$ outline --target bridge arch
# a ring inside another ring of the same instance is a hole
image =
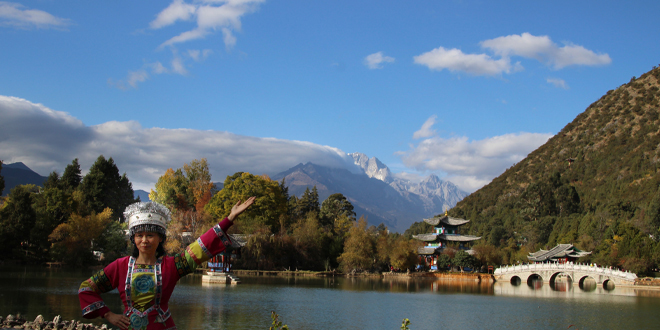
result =
[[[528,276],[527,281],[527,285],[532,288],[534,289],[538,289],[542,287],[543,285],[543,279],[541,275],[534,273],[533,273]]]
[[[614,290],[615,286],[615,282],[612,280],[608,278],[604,280],[602,284],[603,288],[604,289],[608,291]]]
[[[595,290],[597,286],[597,282],[595,278],[589,275],[584,275],[579,278],[578,285],[581,290],[586,291],[593,291]]]
[[[561,275],[562,276],[566,276],[571,283],[573,282],[573,278],[568,274],[564,272],[560,271],[556,271],[558,272],[554,272],[550,277],[549,283],[552,285],[554,285],[557,278],[558,277]]]
[[[510,280],[510,284],[514,285],[515,286],[519,286],[521,283],[522,282],[520,277],[516,275],[513,275]]]

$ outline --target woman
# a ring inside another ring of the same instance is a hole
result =
[[[182,252],[173,257],[164,256],[163,242],[166,238],[166,228],[170,218],[169,209],[155,202],[135,203],[127,207],[124,214],[129,224],[130,239],[133,244],[133,255],[116,260],[82,283],[79,290],[79,298],[84,318],[102,317],[112,324],[122,329],[140,329],[145,330],[168,329],[176,329],[168,308],[168,301],[179,278],[191,273],[202,263],[231,246],[231,242],[226,232],[236,218],[254,202],[255,197],[251,197],[243,203],[237,202],[232,208],[229,216],[216,225],[191,244]],[[123,314],[115,314],[107,307],[99,295],[115,288],[118,289],[124,308]]]

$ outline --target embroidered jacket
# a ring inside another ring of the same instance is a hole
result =
[[[182,252],[173,257],[165,256],[158,259],[156,265],[150,266],[135,265],[135,257],[124,257],[116,260],[82,283],[78,291],[83,317],[92,319],[101,316],[110,311],[101,298],[100,293],[106,293],[117,287],[124,306],[124,314],[132,321],[128,329],[144,329],[148,330],[165,329],[176,329],[173,321],[170,317],[168,302],[176,284],[181,277],[191,273],[203,262],[231,247],[231,242],[225,232],[233,223],[226,218],[191,244]]]

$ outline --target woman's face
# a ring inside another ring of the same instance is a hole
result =
[[[134,242],[138,249],[140,254],[148,254],[146,255],[156,254],[157,246],[162,242],[162,238],[158,233],[150,232],[137,232],[134,237]]]

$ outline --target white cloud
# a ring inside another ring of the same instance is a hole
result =
[[[462,71],[474,75],[487,75],[491,76],[505,73],[509,73],[514,69],[519,68],[512,66],[508,58],[503,58],[495,60],[486,54],[466,54],[458,49],[447,49],[439,47],[430,51],[414,57],[414,63],[426,66],[430,69],[439,71],[446,69],[453,72]]]
[[[383,55],[383,52],[378,52],[369,55],[365,57],[364,62],[365,65],[370,69],[379,69],[383,68],[383,64],[386,63],[392,63],[396,60],[392,57],[386,56]]]
[[[162,65],[163,64],[158,61],[157,62],[148,64],[148,66],[150,66],[152,70],[152,73],[157,74],[161,74],[169,72],[169,70]]]
[[[229,50],[235,46],[237,40],[235,36],[233,34],[230,29],[226,28],[222,28],[223,38],[223,40],[227,49],[228,50]]]
[[[570,89],[569,88],[567,84],[563,79],[555,78],[547,78],[546,81],[551,84],[558,88],[566,89]]]
[[[187,21],[191,20],[197,8],[193,5],[185,3],[183,0],[175,0],[166,8],[158,14],[155,20],[150,23],[150,28],[157,29],[174,24],[175,22],[180,20]]]
[[[155,20],[150,23],[151,29],[159,29],[173,24],[180,20],[187,21],[196,20],[196,27],[191,30],[183,32],[162,43],[160,47],[170,46],[192,40],[204,38],[218,30],[221,30],[223,34],[223,40],[227,48],[233,47],[237,41],[231,30],[241,31],[241,18],[246,14],[256,11],[264,0],[222,0],[218,1],[208,0],[197,1],[189,4],[181,0],[175,0],[165,9],[158,14]]]
[[[598,54],[581,46],[568,43],[561,48],[556,44],[547,36],[535,36],[528,33],[523,33],[520,35],[512,35],[495,38],[481,42],[481,46],[492,51],[496,54],[504,57],[515,56],[519,56],[527,58],[532,58],[552,66],[556,69],[560,69],[572,65],[603,65],[611,63],[611,59],[608,54]]]
[[[171,48],[173,56],[169,62],[172,68],[166,68],[159,62],[144,65],[142,69],[134,72],[144,71],[145,67],[150,67],[153,74],[172,73],[188,75],[189,71],[184,59],[179,56],[176,45],[193,40],[203,39],[216,33],[219,29],[222,33],[223,41],[228,52],[236,45],[237,39],[234,33],[241,30],[241,19],[244,15],[256,11],[264,0],[196,0],[191,3],[181,0],[174,0],[167,7],[157,14],[155,19],[149,23],[149,27],[155,30],[174,25],[180,21],[196,23],[192,29],[183,31],[160,44],[156,49],[163,50],[166,46]],[[137,87],[137,83],[145,81],[148,76],[141,80],[131,80],[131,70],[128,77],[123,80],[116,81],[108,79],[109,84],[123,90]],[[195,62],[202,62],[213,52],[209,49],[200,50],[198,49],[190,49],[182,52]]]
[[[454,72],[460,71],[475,75],[482,75],[491,76],[519,71],[523,69],[522,65],[518,62],[512,64],[510,59],[514,56],[533,59],[557,69],[561,69],[571,65],[605,65],[611,63],[611,59],[608,54],[598,54],[581,46],[568,43],[561,47],[556,44],[547,36],[534,36],[527,32],[520,35],[509,35],[487,40],[480,42],[481,47],[491,51],[498,59],[484,53],[478,54],[466,54],[457,48],[449,49],[439,47],[430,51],[414,57],[414,63],[425,65],[430,69],[440,71],[444,69]]]
[[[354,169],[353,159],[337,148],[319,145],[308,142],[243,136],[227,132],[184,129],[143,128],[138,122],[109,122],[93,126],[86,126],[79,120],[64,112],[51,110],[43,105],[14,97],[0,96],[0,147],[2,159],[7,163],[22,162],[44,176],[54,170],[60,172],[75,158],[79,158],[82,170],[86,171],[100,154],[113,158],[122,173],[126,172],[135,189],[151,190],[160,175],[168,168],[177,168],[194,159],[207,158],[214,181],[224,181],[225,177],[239,171],[244,171],[256,174],[276,174],[300,163],[311,162],[325,166]]]
[[[187,69],[186,69],[182,59],[181,58],[178,54],[174,54],[174,56],[171,63],[172,67],[172,72],[182,75],[187,75],[188,73]]]
[[[48,29],[50,28],[61,29],[65,28],[72,23],[69,19],[60,18],[41,10],[31,9],[25,9],[24,5],[16,3],[0,1],[0,26],[10,26],[23,29],[35,28]]]
[[[191,57],[194,61],[199,62],[205,61],[208,56],[210,56],[213,52],[213,51],[209,49],[205,49],[202,51],[194,49],[191,49],[187,51],[189,57]]]
[[[435,123],[436,118],[438,116],[434,115],[430,117],[429,117],[418,131],[414,132],[413,137],[413,139],[425,138],[433,136],[436,134],[436,131],[432,129],[432,127]]]
[[[143,69],[135,71],[129,71],[126,78],[123,80],[115,81],[112,79],[108,79],[108,85],[115,87],[121,90],[128,90],[130,87],[135,89],[138,87],[138,83],[141,83],[145,81],[150,77],[148,73]],[[151,64],[148,66],[152,66],[152,70],[155,72],[164,69],[160,63],[155,64]]]
[[[525,158],[529,153],[545,143],[553,134],[529,133],[521,133],[517,134],[507,134],[470,142],[467,137],[451,138],[447,139],[435,136],[422,140],[419,144],[411,146],[410,150],[398,153],[405,165],[423,172],[435,172],[440,171],[447,174],[446,179],[456,184],[465,191],[472,192],[482,187],[515,163]]]

